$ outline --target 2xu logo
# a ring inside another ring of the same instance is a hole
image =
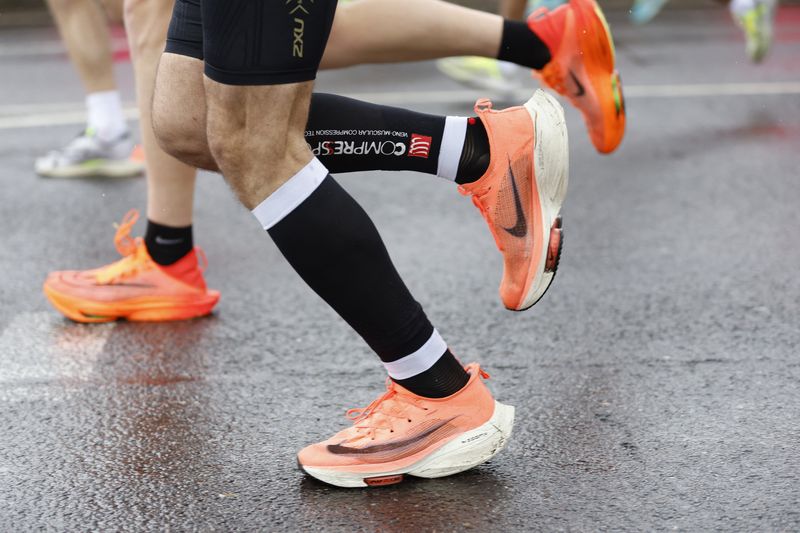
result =
[[[303,6],[304,0],[287,0],[286,3],[288,4],[293,1],[295,2],[294,7],[289,10],[289,14],[293,16],[293,35],[292,54],[294,57],[303,58],[304,40],[304,28],[305,22],[302,16],[309,14],[309,11]]]
[[[294,20],[295,25],[293,29],[293,44],[292,51],[294,57],[303,58],[303,48],[304,43],[303,39],[304,35],[304,20],[296,17]]]
[[[417,157],[428,158],[432,142],[432,137],[420,135],[412,132],[408,154],[409,157]]]

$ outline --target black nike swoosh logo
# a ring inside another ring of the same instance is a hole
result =
[[[521,201],[517,187],[515,177],[509,161],[508,171],[512,185],[514,196],[516,215],[516,222],[514,226],[510,228],[503,227],[504,230],[513,236],[521,238],[526,236],[527,232],[527,225]]]
[[[585,90],[583,85],[580,82],[573,72],[574,71],[569,71],[570,76],[577,87],[577,91],[574,95],[574,96],[579,97],[583,96],[585,94]]]
[[[448,425],[454,419],[452,418],[440,423],[421,433],[410,438],[376,445],[359,448],[346,446],[341,444],[331,444],[327,445],[328,452],[337,455],[366,455],[402,449],[419,442],[431,436],[441,429]]]

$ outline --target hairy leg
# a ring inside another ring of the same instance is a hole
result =
[[[209,149],[220,170],[244,206],[253,209],[310,162],[313,156],[304,138],[303,132],[307,121],[313,82],[251,86],[222,84],[205,76],[204,80],[207,108],[207,129]]]
[[[214,171],[218,171],[217,165],[209,150],[206,129],[206,99],[203,84],[203,61],[189,56],[164,52],[158,65],[153,103],[154,127],[159,142],[163,148],[176,157],[198,168]]]
[[[320,68],[338,68],[367,63],[384,63],[422,60],[461,55],[496,57],[501,43],[503,24],[502,16],[463,7],[439,0],[358,0],[338,6],[333,28]]]
[[[116,86],[113,73],[112,55],[107,17],[101,5],[94,0],[48,0],[48,5],[53,15],[71,61],[75,67],[85,88],[88,93],[115,90]]]
[[[525,15],[527,0],[501,0],[499,12],[501,16],[508,19],[515,20],[522,20]]]
[[[124,23],[124,0],[101,0],[100,2],[105,11],[107,17],[109,21],[118,24]]]
[[[147,220],[170,226],[189,226],[192,222],[193,196],[195,185],[195,169],[179,161],[162,150],[156,141],[152,124],[152,107],[156,70],[164,45],[168,22],[173,2],[169,0],[125,0],[125,20],[129,38],[132,60],[134,65],[142,142],[145,150],[148,185]],[[173,106],[181,104],[182,100],[175,100]],[[194,83],[202,82],[198,75]],[[204,113],[204,105],[200,108]]]
[[[338,68],[362,63],[410,61],[441,57],[473,54],[496,58],[503,36],[504,20],[501,16],[465,8],[438,0],[359,0],[338,6],[329,40],[322,59],[321,68]],[[204,126],[206,101],[197,81],[202,77],[202,60],[174,53],[165,53],[161,59],[154,103],[159,119],[155,125],[159,138],[168,152],[203,169],[217,170],[209,151]],[[202,43],[197,43],[197,48],[202,49]],[[507,0],[510,4],[520,0]]]

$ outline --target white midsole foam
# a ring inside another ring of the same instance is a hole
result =
[[[112,161],[110,160],[93,167],[89,167],[81,165],[73,165],[61,167],[49,168],[37,168],[37,173],[45,177],[66,178],[103,177],[117,178],[122,177],[131,177],[142,173],[144,169],[142,162],[127,160]]]
[[[554,97],[542,90],[537,90],[524,106],[531,116],[534,126],[534,146],[533,161],[542,217],[539,227],[542,233],[543,245],[534,281],[529,288],[520,308],[525,309],[534,304],[545,292],[552,280],[555,272],[544,272],[549,245],[551,226],[558,215],[567,192],[568,178],[569,149],[567,128],[563,108]]]
[[[397,470],[368,472],[349,472],[341,470],[302,466],[303,470],[310,475],[324,482],[341,487],[366,487],[365,478],[381,477],[404,474],[427,478],[443,477],[467,470],[485,462],[495,455],[505,446],[512,432],[514,417],[514,407],[496,402],[493,415],[487,422],[477,428],[463,433],[446,444],[429,456],[405,468]]]

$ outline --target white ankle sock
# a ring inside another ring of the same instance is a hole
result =
[[[756,7],[757,1],[755,0],[731,0],[729,5],[730,11],[733,15],[741,16],[747,11]]]
[[[87,123],[88,127],[93,129],[97,137],[105,141],[110,141],[116,139],[128,129],[123,112],[120,96],[118,91],[104,91],[87,94],[86,98],[86,105],[88,113],[88,119]]]

